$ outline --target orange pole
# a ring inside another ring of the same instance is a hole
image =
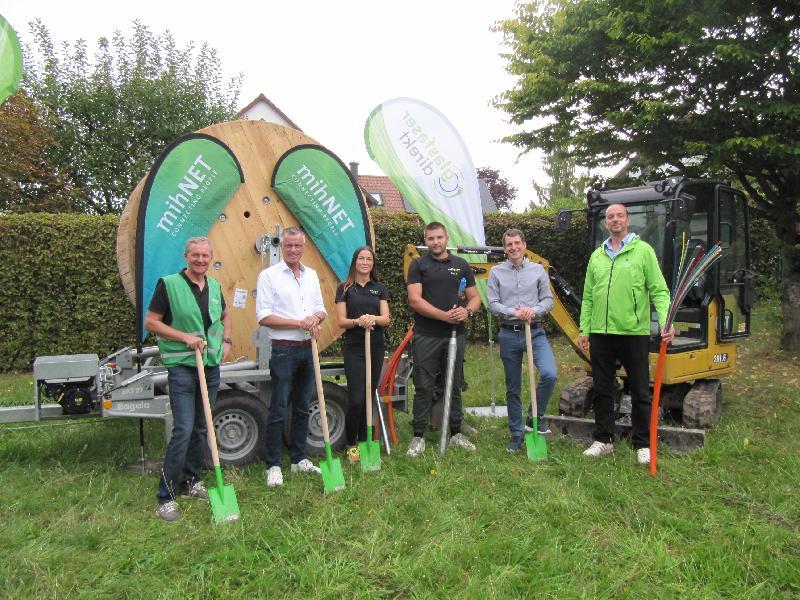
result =
[[[392,444],[397,444],[399,440],[395,424],[393,412],[393,406],[390,399],[397,368],[403,351],[413,335],[413,325],[408,331],[401,343],[395,351],[384,375],[384,378],[380,387],[379,394],[388,408],[387,413],[389,424],[389,432]]]
[[[667,341],[662,339],[656,369],[656,377],[654,387],[653,401],[651,407],[650,430],[650,472],[651,476],[655,476],[657,469],[657,438],[658,412],[663,375],[667,346]]]

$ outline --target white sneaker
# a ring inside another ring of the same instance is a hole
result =
[[[589,457],[598,457],[610,454],[613,452],[613,443],[605,443],[598,441],[594,441],[592,445],[588,449],[583,452],[583,455]]]
[[[283,480],[282,471],[280,466],[273,466],[268,469],[266,475],[266,482],[268,487],[277,487],[283,485]]]
[[[291,472],[294,473],[298,472],[303,473],[321,474],[321,469],[313,464],[308,458],[303,459],[297,463],[291,465]]]
[[[459,433],[452,436],[450,440],[449,445],[457,446],[466,450],[472,452],[476,451],[476,447],[463,433]]]
[[[650,454],[650,448],[640,448],[636,450],[637,462],[642,465],[649,465],[651,461]]]
[[[411,457],[415,457],[419,455],[424,452],[425,448],[425,442],[424,438],[420,437],[412,437],[407,450],[407,456]]]

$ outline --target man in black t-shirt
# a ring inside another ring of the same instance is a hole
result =
[[[415,326],[412,349],[414,362],[413,374],[415,389],[412,426],[414,431],[407,454],[413,457],[423,452],[425,447],[423,435],[430,420],[432,401],[437,375],[446,371],[449,340],[453,329],[457,334],[457,350],[454,367],[449,424],[452,444],[474,452],[475,446],[460,430],[462,421],[461,390],[465,344],[465,322],[480,307],[481,301],[475,286],[474,272],[465,260],[447,252],[448,235],[445,226],[438,222],[430,222],[424,229],[425,243],[429,252],[412,263],[409,268],[407,283],[408,302],[415,314]],[[459,306],[458,287],[463,277],[466,281],[466,307]]]

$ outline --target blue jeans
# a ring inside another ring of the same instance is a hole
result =
[[[168,380],[170,403],[173,422],[172,434],[166,450],[157,495],[159,504],[175,498],[179,494],[181,486],[190,486],[200,479],[200,473],[205,461],[205,449],[207,445],[207,430],[197,371],[196,367],[179,365],[168,369]],[[220,379],[218,366],[204,367],[210,404],[214,407]]]
[[[500,348],[500,356],[504,366],[506,386],[506,399],[509,423],[512,439],[522,440],[524,436],[524,428],[520,398],[521,386],[522,357],[526,350],[525,332],[512,330],[500,327],[498,337]],[[541,418],[544,414],[556,382],[557,374],[554,356],[547,339],[544,329],[532,328],[531,335],[534,363],[539,373],[539,382],[536,388],[537,410],[537,417]]]
[[[291,463],[295,464],[306,458],[306,442],[307,438],[310,400],[315,388],[315,380],[311,348],[292,347],[273,345],[269,363],[272,388],[271,398],[266,430],[266,467],[280,466],[283,441],[283,431],[285,417],[290,401],[292,405],[291,441],[290,452]]]

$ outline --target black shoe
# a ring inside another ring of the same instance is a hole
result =
[[[506,447],[506,451],[513,454],[520,452],[524,445],[524,440],[518,440],[512,439]]]

